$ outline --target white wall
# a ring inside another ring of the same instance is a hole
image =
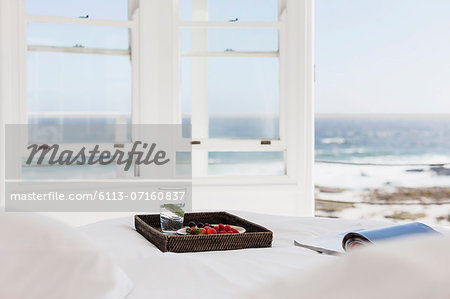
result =
[[[23,1],[18,1],[0,0],[0,191],[0,207],[4,201],[3,195],[5,174],[4,171],[5,162],[4,151],[5,142],[4,135],[4,125],[7,123],[24,123],[24,118],[20,112],[23,107],[25,92],[23,87],[25,83],[21,76],[24,68],[23,60],[24,50],[24,46],[23,42],[20,38],[24,29],[25,24],[21,24],[22,18]]]

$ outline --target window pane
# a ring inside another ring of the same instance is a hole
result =
[[[240,21],[277,21],[278,17],[278,0],[248,0],[244,1],[240,0],[209,0],[208,5],[209,20],[214,21],[225,21],[238,19]]]
[[[94,117],[86,116],[81,113],[57,116],[39,113],[34,113],[29,116],[28,139],[29,144],[43,144],[91,142],[92,143],[123,143],[131,141],[131,118],[126,119],[126,124],[117,124],[117,117],[111,117],[100,115]]]
[[[33,22],[28,24],[27,29],[27,41],[28,45],[42,45],[49,46],[72,47],[79,46],[77,47],[111,49],[129,49],[129,45],[128,28],[77,25],[65,24],[59,24],[39,23]]]
[[[191,177],[192,175],[192,157],[191,152],[177,152],[176,155],[176,175],[182,177]]]
[[[210,0],[208,2],[208,13],[210,21],[229,21],[238,19],[238,21],[278,21],[278,0]],[[188,21],[192,20],[192,1],[196,0],[181,0],[181,20]]]
[[[181,93],[182,93],[181,97],[182,115],[182,124],[191,125],[192,105],[192,58],[182,58],[181,63]],[[183,137],[187,138],[191,136],[190,130],[186,131],[183,125]]]
[[[28,106],[30,123],[48,124],[75,124],[87,126],[94,124],[101,125],[119,123],[123,124],[130,123],[131,109],[131,70],[129,56],[119,56],[87,54],[28,52]],[[91,135],[85,134],[85,142],[97,135],[93,131]],[[69,134],[62,137],[64,141],[73,135]]]
[[[278,175],[285,175],[284,152],[210,152],[208,158],[209,165],[208,170],[208,175]]]
[[[116,164],[111,164],[105,165],[74,165],[52,166],[22,166],[22,178],[25,180],[56,180],[79,179],[112,179],[117,178],[117,173]],[[129,170],[124,173],[124,177],[133,177],[134,173],[134,167],[132,166]]]
[[[210,128],[209,137],[214,138],[262,138],[275,139],[279,138],[279,83],[278,58],[210,58],[209,63],[208,90]]]
[[[77,17],[89,15],[89,18],[102,19],[111,19],[124,20],[128,19],[128,0],[79,0],[75,1],[59,0],[25,0],[26,9],[28,14],[56,16]]]
[[[278,51],[278,29],[255,29],[251,28],[249,29],[208,29],[208,50],[213,51]],[[188,51],[192,50],[192,35],[195,29],[182,29],[182,51]]]

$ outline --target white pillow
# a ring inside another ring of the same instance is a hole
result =
[[[105,254],[96,249],[92,243],[79,231],[55,220],[31,213],[0,213],[0,298],[10,299],[35,298],[56,299],[125,298],[132,289],[133,284],[123,271]]]
[[[297,272],[265,286],[249,294],[249,298],[261,299],[268,298],[307,298],[322,299],[374,298],[416,299],[431,298],[435,299],[450,298],[450,238],[437,236],[422,236],[424,237],[411,238],[384,243],[357,249],[326,264],[308,273]]]

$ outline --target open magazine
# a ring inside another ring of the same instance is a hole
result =
[[[320,238],[322,239],[307,242],[304,241],[294,240],[294,244],[297,246],[307,248],[323,254],[338,255],[352,248],[389,239],[398,238],[421,234],[441,234],[429,226],[422,223],[416,222],[407,224],[392,226],[374,229],[359,229],[343,233],[330,238]]]

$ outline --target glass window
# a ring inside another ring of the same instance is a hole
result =
[[[131,123],[131,69],[129,56],[62,53],[28,52],[28,100],[29,122],[33,124],[78,124],[87,127],[92,124],[101,125]],[[97,135],[93,132],[89,136],[93,138]],[[62,139],[65,140],[71,136],[70,134]]]
[[[33,113],[46,112],[102,112],[131,113],[131,91],[130,64],[129,57],[125,56],[85,54],[37,52],[28,52],[28,105],[29,111]]]
[[[99,19],[128,20],[128,0],[78,0],[74,1],[64,0],[25,0],[26,9],[28,14],[71,17],[84,17],[88,16],[90,18]]]
[[[278,51],[278,30],[276,29],[255,28],[239,29],[224,29],[212,28],[208,30],[208,51],[239,51],[260,52],[269,51],[271,52]],[[192,34],[197,29],[182,29],[182,51],[192,51]]]
[[[199,176],[285,175],[284,148],[272,148],[271,143],[262,145],[251,152],[246,152],[246,148],[239,148],[239,139],[280,139],[280,110],[279,29],[262,27],[250,28],[239,28],[239,22],[278,22],[278,0],[251,0],[247,1],[235,0],[181,0],[181,21],[198,21],[227,22],[220,28],[209,27],[201,28],[189,28],[189,24],[181,24],[180,32],[182,57],[181,64],[181,94],[183,123],[192,123],[193,139],[200,138],[197,149],[202,150],[197,157],[200,164],[199,170],[204,171],[208,162],[207,173],[199,173]],[[214,142],[216,146],[225,148],[229,145],[237,146],[236,152],[205,151],[202,146],[210,143]],[[204,135],[215,140],[205,140]]]
[[[212,138],[264,138],[275,139],[279,138],[279,83],[278,58],[209,58],[208,90],[210,130],[209,135]]]
[[[29,129],[28,138],[29,143],[94,143],[99,144],[126,143],[131,141],[131,122],[132,100],[131,86],[130,33],[129,28],[66,24],[64,19],[56,19],[59,23],[46,23],[47,19],[43,18],[38,22],[27,22],[27,101]],[[28,15],[54,16],[95,19],[128,20],[128,0],[81,0],[77,1],[57,0],[25,0]],[[22,170],[23,178],[27,180],[104,178],[105,179],[134,176],[133,167],[125,173],[119,172],[114,164],[106,165],[61,166],[37,165],[24,166]]]
[[[246,21],[278,21],[278,0],[248,0],[244,1],[240,0],[208,0],[208,12],[210,21],[227,21],[231,20]],[[259,9],[255,9],[256,6]]]
[[[191,125],[192,105],[192,58],[185,58],[187,57],[181,59],[181,82],[182,104],[182,124]],[[191,132],[184,131],[183,134],[184,137],[189,137]]]
[[[222,175],[250,175],[254,176],[263,175],[274,175],[279,176],[285,174],[284,156],[284,152],[210,152],[208,158],[208,174],[213,176]]]
[[[209,21],[235,21],[237,18],[237,21],[278,21],[278,1],[276,0],[208,0],[208,9]],[[192,1],[196,0],[181,0],[181,19],[184,21],[192,21]],[[255,9],[256,6],[259,9]]]
[[[97,48],[106,49],[129,49],[129,32],[128,28],[94,26],[90,26],[66,24],[58,24],[29,22],[27,28],[27,41],[28,45],[43,45],[48,46],[71,47]]]
[[[79,165],[47,166],[43,165],[35,166],[37,165],[23,166],[22,169],[22,178],[25,180],[56,180],[85,179],[112,179],[117,178],[117,165],[113,163],[106,165]],[[132,166],[129,170],[125,172],[125,177],[134,177],[134,167]]]

